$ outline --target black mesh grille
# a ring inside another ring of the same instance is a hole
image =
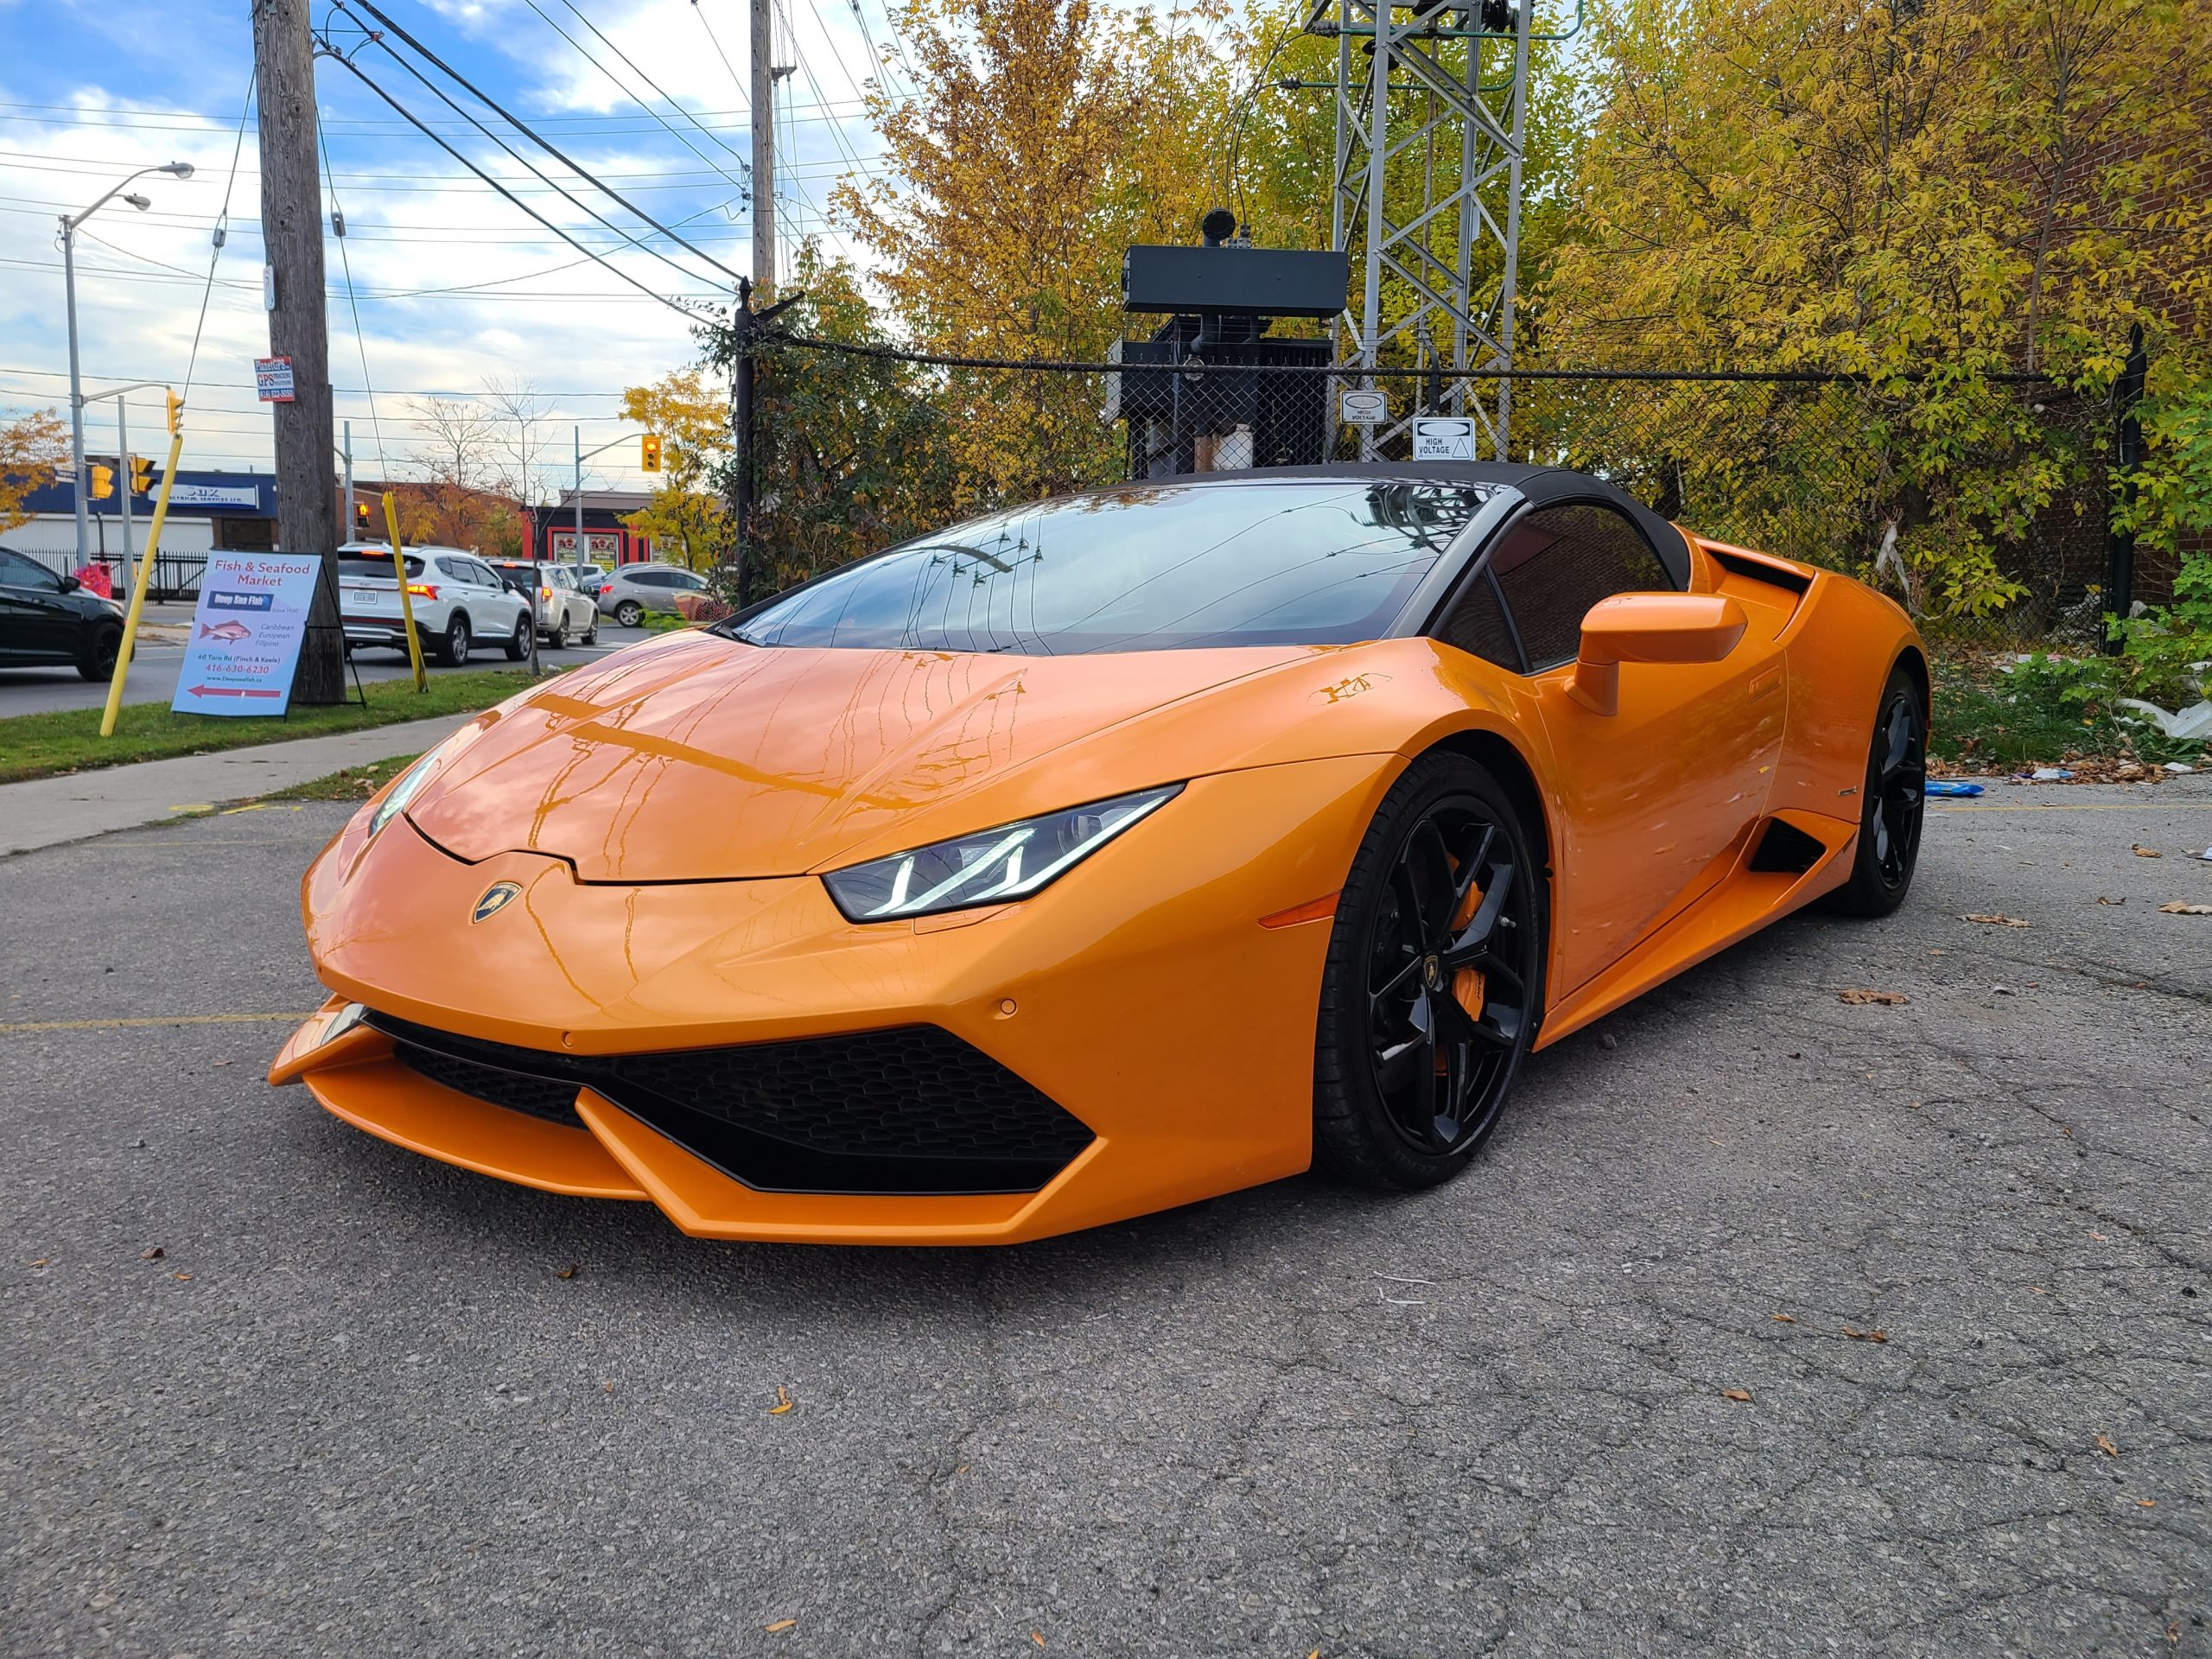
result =
[[[1084,1124],[1018,1076],[945,1030],[925,1026],[790,1042],[605,1058],[585,1058],[480,1041],[372,1013],[368,1022],[394,1038],[397,1057],[423,1075],[481,1100],[554,1121],[577,1123],[572,1101],[587,1086],[746,1185],[772,1191],[930,1193],[1028,1192],[1043,1186],[1093,1139]]]
[[[574,1109],[579,1084],[518,1072],[409,1042],[395,1042],[395,1054],[404,1064],[435,1082],[478,1099],[548,1121],[581,1128],[582,1121]]]

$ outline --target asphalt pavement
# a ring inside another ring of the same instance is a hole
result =
[[[125,703],[169,702],[174,696],[193,620],[193,607],[187,604],[149,601],[143,615],[140,645],[125,678]],[[16,715],[105,707],[107,683],[86,682],[73,667],[0,667],[0,718]],[[557,652],[541,641],[541,660],[549,665],[567,666],[586,662],[649,636],[644,629],[624,629],[602,618],[598,644],[589,648],[575,643]],[[362,651],[351,660],[363,682],[406,678],[412,671],[404,653],[388,651]],[[508,664],[502,646],[478,642],[470,659],[470,668],[492,668]],[[428,671],[434,675],[445,671],[433,662]]]
[[[2160,913],[2161,902],[2211,902],[2212,778],[2143,788],[2011,789],[1933,814],[1914,896],[1886,921],[1792,918],[1535,1058],[1493,1145],[1459,1182],[1394,1200],[1300,1179],[1094,1233],[998,1252],[808,1249],[687,1241],[647,1205],[555,1198],[463,1173],[362,1135],[260,1075],[294,1016],[318,1001],[295,912],[297,874],[346,808],[268,808],[135,830],[0,861],[0,1650],[9,1654],[1171,1655],[2212,1655],[2212,917]]]

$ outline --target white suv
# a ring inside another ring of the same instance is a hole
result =
[[[510,660],[523,660],[530,655],[531,607],[484,560],[462,550],[429,546],[403,549],[412,619],[426,653],[449,666],[465,664],[476,640],[501,645]],[[407,651],[405,628],[389,543],[348,543],[339,549],[338,564],[341,619],[347,649],[379,648]]]

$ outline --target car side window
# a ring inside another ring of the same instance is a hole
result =
[[[467,561],[473,579],[483,585],[496,588],[504,588],[504,584],[499,575],[487,565],[477,561]]]
[[[59,591],[61,586],[60,578],[37,562],[8,550],[0,550],[0,584],[46,591]]]
[[[1434,634],[1440,641],[1519,673],[1524,670],[1520,648],[1498,599],[1495,576],[1486,569],[1479,571],[1456,601]]]
[[[1593,605],[1613,594],[1675,590],[1675,585],[1645,537],[1626,516],[1608,505],[1576,502],[1538,510],[1511,524],[1487,563],[1526,660],[1525,672],[1538,673],[1577,658],[1583,618]]]
[[[695,590],[703,590],[706,586],[704,580],[692,572],[674,573],[671,579],[676,585]]]
[[[649,570],[632,572],[629,579],[632,583],[651,587],[661,587],[668,584],[664,572]]]

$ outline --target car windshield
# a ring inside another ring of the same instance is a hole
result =
[[[1227,645],[1351,643],[1377,637],[1393,624],[1410,594],[1489,494],[1484,486],[1361,480],[1155,485],[1037,504],[980,518],[854,564],[773,601],[729,633],[754,645],[1057,654]]]

